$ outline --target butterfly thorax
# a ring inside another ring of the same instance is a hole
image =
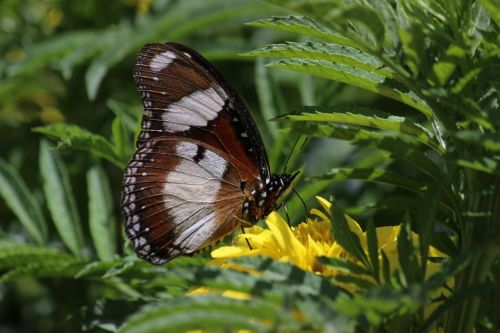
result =
[[[245,193],[246,198],[242,205],[242,216],[244,220],[253,224],[273,211],[276,210],[278,203],[284,198],[291,188],[291,184],[296,175],[296,174],[292,175],[274,175],[262,182],[252,190]]]

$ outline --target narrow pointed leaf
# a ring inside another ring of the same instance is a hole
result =
[[[328,62],[321,60],[285,59],[269,64],[270,67],[290,70],[307,73],[315,76],[322,77],[341,82],[357,87],[365,89],[401,102],[418,110],[429,118],[432,116],[432,112],[425,102],[418,98],[415,93],[393,80],[388,79],[381,75],[373,72],[366,71],[350,66]]]
[[[41,208],[16,170],[2,159],[0,159],[0,194],[9,208],[11,209],[28,234],[37,244],[41,245],[45,243],[47,238],[47,224],[41,210]]]
[[[316,137],[329,137],[346,140],[356,145],[381,149],[391,153],[395,157],[410,163],[422,171],[435,180],[442,178],[442,170],[422,152],[421,145],[408,137],[390,135],[381,133],[343,126],[331,124],[309,124],[310,125],[294,128],[297,132]]]
[[[300,16],[286,16],[280,17],[276,16],[272,18],[260,20],[248,23],[248,25],[266,28],[271,28],[303,35],[315,37],[342,45],[355,46],[356,44],[344,37],[334,32],[330,29],[306,17]]]
[[[242,54],[246,56],[265,56],[272,57],[289,58],[319,60],[323,60],[346,65],[363,70],[372,71],[389,78],[395,78],[394,72],[386,69],[380,69],[384,66],[379,59],[369,54],[352,47],[340,45],[332,43],[321,43],[307,42],[303,43],[287,42],[284,44],[273,44]]]
[[[110,161],[121,168],[125,166],[126,160],[122,160],[120,156],[116,154],[113,145],[105,138],[99,135],[92,133],[87,130],[75,125],[72,125],[60,123],[41,127],[37,127],[33,129],[34,132],[41,133],[58,140],[58,148],[83,150],[91,152]]]
[[[419,126],[403,117],[392,116],[377,110],[355,107],[301,107],[301,113],[285,115],[278,118],[294,121],[323,122],[336,122],[371,127],[383,130],[392,131],[411,136],[417,140],[435,151],[441,155],[446,151],[432,138],[432,134],[422,126]]]
[[[380,278],[380,270],[378,245],[378,241],[376,232],[375,225],[372,219],[370,219],[367,224],[366,236],[367,238],[368,255],[370,259],[372,270],[373,268],[373,276],[378,282]]]
[[[89,200],[89,225],[91,235],[97,255],[102,260],[110,259],[116,254],[116,241],[117,237],[115,229],[115,222],[113,208],[113,200],[110,189],[108,179],[106,175],[100,166],[93,166],[87,173],[88,196]]]
[[[65,166],[51,146],[46,141],[42,141],[40,147],[40,170],[43,180],[43,186],[46,200],[53,221],[60,236],[64,243],[73,254],[81,257],[83,248],[83,236],[79,217],[68,174]]]

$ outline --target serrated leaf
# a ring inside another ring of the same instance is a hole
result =
[[[424,101],[417,97],[415,93],[393,80],[390,80],[379,74],[362,70],[354,67],[340,64],[336,64],[320,60],[284,59],[267,65],[271,67],[307,73],[315,76],[322,77],[341,82],[357,87],[362,88],[380,95],[385,96],[403,103],[412,107],[420,111],[429,118],[433,115],[432,110],[428,107]]]
[[[40,206],[30,192],[27,186],[15,169],[0,158],[0,194],[9,208],[11,209],[28,234],[37,244],[41,245],[45,243],[47,238],[47,224],[41,210]]]
[[[196,329],[214,330],[219,331],[245,328],[257,332],[267,331],[273,324],[278,322],[278,318],[285,316],[280,313],[279,308],[258,300],[247,302],[222,297],[210,296],[194,296],[174,299],[163,303],[146,306],[130,317],[119,329],[118,333],[130,333],[139,332],[143,333],[156,332],[178,332]],[[292,317],[286,316],[289,321],[286,325],[290,326],[294,321]]]
[[[102,277],[105,272],[121,263],[125,259],[121,258],[117,258],[113,260],[99,261],[94,261],[89,263],[84,266],[75,274],[74,278],[81,278],[89,276],[95,276]]]
[[[95,165],[87,173],[88,196],[89,200],[88,204],[89,210],[89,224],[90,232],[97,255],[101,260],[110,259],[116,254],[116,239],[115,222],[113,208],[113,200],[107,176],[99,165]]]
[[[75,125],[63,124],[59,123],[41,127],[37,127],[33,129],[34,132],[41,133],[50,137],[57,139],[59,144],[57,148],[64,148],[82,150],[88,151],[93,153],[100,157],[105,158],[121,168],[125,167],[126,160],[121,160],[119,156],[115,154],[112,144],[105,138],[99,135],[92,133],[87,130]]]
[[[373,35],[377,45],[377,47],[381,48],[384,42],[385,32],[385,28],[383,23],[377,12],[371,8],[365,5],[360,5],[356,4],[343,9],[331,19],[343,19],[347,25],[354,21],[360,24],[367,26]]]
[[[55,261],[46,261],[42,260],[37,263],[25,264],[15,268],[2,275],[0,278],[0,283],[2,283],[15,280],[21,277],[30,276],[41,278],[71,278],[85,265],[84,261],[71,257],[72,258]]]
[[[466,57],[466,51],[462,48],[456,45],[451,45],[446,51],[444,56],[440,60],[440,61],[434,64],[432,68],[434,74],[436,78],[438,83],[443,86],[446,84],[453,73],[458,64],[462,63],[465,55]]]
[[[353,144],[365,147],[371,147],[384,150],[389,152],[396,157],[402,160],[410,163],[422,171],[435,180],[442,178],[442,170],[421,151],[421,146],[417,143],[402,136],[393,136],[381,133],[331,124],[313,124],[309,123],[310,126],[296,127],[295,130],[306,135],[318,137],[331,137],[346,140]]]
[[[363,267],[355,263],[350,260],[338,257],[321,257],[318,259],[320,263],[327,265],[336,269],[340,271],[346,272],[358,275],[370,275],[370,272]]]
[[[361,244],[361,241],[356,234],[352,232],[344,215],[338,207],[335,207],[332,211],[332,230],[335,241],[340,245],[348,252],[359,261],[363,263],[366,269],[370,267],[367,257],[363,248]]]
[[[385,44],[394,49],[398,46],[399,40],[397,32],[397,28],[399,23],[397,19],[395,11],[391,3],[383,1],[373,0],[368,0],[368,2],[380,16],[385,27],[385,35],[387,43]]]
[[[387,130],[400,133],[414,137],[417,141],[421,142],[441,155],[445,153],[444,149],[432,138],[431,133],[422,126],[418,126],[403,117],[397,117],[386,114],[377,110],[355,107],[306,107],[299,109],[302,113],[283,115],[277,119],[285,119],[295,121],[322,122],[337,122],[364,126],[376,128],[382,130]]]
[[[291,16],[281,17],[275,16],[270,19],[264,19],[248,23],[248,25],[266,28],[271,28],[303,35],[315,37],[328,41],[334,42],[340,45],[355,46],[356,44],[344,37],[334,32],[330,29],[306,17],[300,16]]]
[[[394,72],[386,69],[380,69],[384,66],[379,59],[369,54],[352,47],[340,45],[332,43],[322,43],[306,42],[302,43],[290,42],[283,44],[273,44],[242,54],[246,56],[262,56],[288,58],[320,60],[329,61],[354,67],[363,70],[375,72],[389,78],[395,78]]]
[[[42,140],[40,146],[40,156],[39,158],[40,170],[43,180],[43,188],[51,216],[56,228],[64,243],[74,255],[81,256],[83,249],[83,236],[79,217],[68,174],[64,164],[59,157],[45,140]]]
[[[38,264],[41,262],[50,262],[54,263],[65,262],[75,259],[67,253],[46,247],[39,247],[26,244],[22,244],[14,243],[15,244],[0,245],[0,270],[6,270],[13,269],[27,265]]]

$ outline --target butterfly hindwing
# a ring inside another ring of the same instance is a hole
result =
[[[201,142],[187,138],[161,137],[147,142],[135,153],[125,173],[122,201],[122,207],[126,220],[126,233],[139,256],[155,264],[163,263],[176,256],[183,254],[192,254],[211,245],[235,229],[239,224],[237,217],[241,217],[242,194],[240,188],[240,176],[231,159],[224,153],[214,149]]]
[[[189,48],[174,42],[164,44],[149,44],[143,47],[139,54],[134,75],[135,80],[142,97],[145,111],[142,122],[142,129],[138,142],[138,148],[149,140],[162,136],[183,136],[193,138],[232,156],[241,172],[243,179],[252,185],[256,185],[260,179],[269,178],[269,167],[266,152],[256,126],[244,103],[225,80],[201,55]]]

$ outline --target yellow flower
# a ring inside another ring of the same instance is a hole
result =
[[[272,212],[265,220],[268,229],[257,226],[245,229],[245,233],[238,235],[233,246],[223,246],[212,251],[212,257],[218,259],[224,259],[245,256],[251,256],[260,255],[288,262],[304,270],[313,272],[327,276],[332,276],[335,272],[332,268],[319,263],[317,258],[322,256],[333,257],[349,257],[344,250],[333,238],[330,230],[331,222],[328,216],[331,208],[331,203],[322,198],[317,197],[318,202],[322,205],[327,214],[317,209],[311,209],[312,218],[308,218],[305,222],[290,228],[284,219],[276,212]],[[366,241],[359,225],[351,217],[346,216],[349,226],[353,232],[359,236],[366,248]]]
[[[295,227],[289,227],[285,220],[276,212],[271,213],[265,220],[268,229],[257,226],[245,229],[245,233],[239,234],[232,246],[223,246],[212,251],[212,257],[218,260],[246,256],[262,255],[277,260],[288,262],[304,270],[331,277],[337,273],[334,269],[318,262],[317,258],[322,256],[331,257],[343,257],[358,264],[357,260],[344,250],[333,238],[330,228],[332,223],[330,219],[332,206],[330,202],[320,197],[315,197],[323,208],[324,212],[317,209],[312,209],[310,214],[314,217],[309,219]],[[392,272],[400,268],[397,249],[397,241],[400,231],[400,226],[376,228],[379,250],[383,250],[389,260]],[[357,235],[364,250],[368,253],[366,235],[357,222],[347,215],[344,215],[351,231]],[[436,263],[428,262],[428,274],[435,272],[440,266]],[[444,254],[432,247],[429,254],[433,257],[444,257]],[[412,232],[412,239],[414,244],[418,244],[418,235]]]
[[[310,271],[325,276],[333,276],[347,273],[337,271],[331,267],[320,263],[317,258],[322,256],[331,257],[340,257],[361,264],[338,244],[333,237],[330,229],[331,225],[331,213],[332,203],[320,197],[316,197],[324,211],[312,208],[311,213],[312,217],[295,227],[289,227],[285,220],[276,212],[271,213],[265,220],[267,228],[256,226],[246,229],[244,233],[238,235],[235,240],[234,245],[221,247],[212,251],[212,257],[215,258],[214,263],[220,266],[241,271],[243,267],[223,260],[230,258],[261,255],[277,260],[288,262],[306,271]],[[400,269],[397,247],[397,242],[401,229],[398,225],[394,227],[382,227],[376,228],[379,254],[383,251],[388,258],[392,272]],[[345,214],[346,220],[351,231],[357,235],[365,252],[368,253],[366,235],[356,221]],[[427,262],[427,277],[436,272],[440,267],[439,263]],[[430,302],[424,309],[425,317],[429,316],[439,304]],[[450,295],[449,289],[441,288],[430,295],[430,299],[437,297],[441,294]],[[445,257],[445,255],[431,246],[429,253],[429,257]],[[360,291],[356,288],[343,284],[341,285],[355,293]],[[412,233],[413,244],[418,245],[418,234]],[[449,281],[448,285],[453,285],[453,281]],[[253,271],[249,274],[260,274]],[[225,296],[231,297],[229,293]]]

